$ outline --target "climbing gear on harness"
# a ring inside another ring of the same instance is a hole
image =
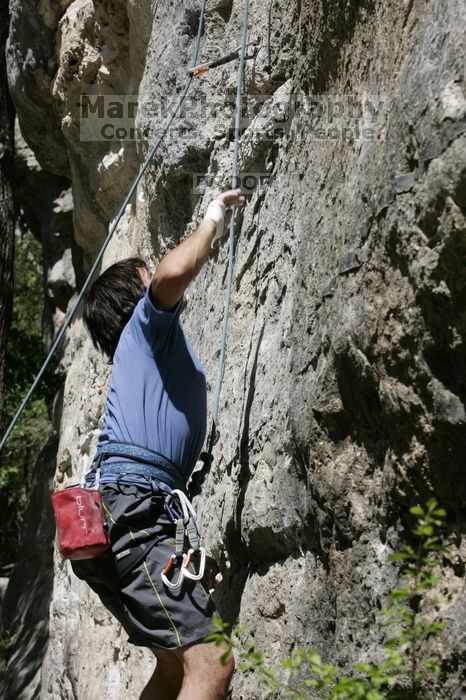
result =
[[[171,589],[179,588],[185,578],[198,582],[204,577],[207,557],[205,550],[200,544],[195,511],[186,494],[186,484],[178,468],[168,459],[155,451],[132,444],[116,442],[108,442],[98,448],[91,470],[83,478],[83,485],[93,486],[92,490],[86,493],[97,493],[98,484],[115,483],[126,483],[130,485],[149,487],[162,498],[165,511],[175,527],[175,552],[171,554],[161,574],[162,582]],[[105,462],[110,457],[118,457],[126,460],[122,462]],[[176,567],[180,568],[175,578],[167,576]],[[137,556],[142,557],[147,546],[144,542],[140,552],[136,552]],[[222,578],[217,574],[215,584]],[[189,546],[185,552],[185,541]],[[192,569],[197,563],[197,571]]]
[[[183,491],[175,489],[165,497],[165,509],[172,522],[176,525],[175,544],[175,552],[171,554],[161,573],[163,584],[172,589],[180,588],[184,578],[197,581],[202,579],[205,573],[206,553],[204,548],[200,544],[196,520],[196,514],[192,505]],[[193,573],[188,567],[192,565],[194,557],[199,557],[197,573]],[[178,574],[175,578],[168,579],[168,575],[177,565],[179,569]],[[189,544],[188,552],[184,552],[186,540]]]
[[[88,559],[99,556],[110,547],[110,540],[108,530],[103,511],[101,495],[97,488],[90,490],[77,485],[53,493],[51,497],[57,532],[57,537],[59,550],[63,557],[74,560]]]
[[[193,77],[197,77],[203,74],[211,68],[220,66],[241,58],[241,52],[243,47],[241,45],[233,51],[219,58],[198,65],[192,68],[187,72]],[[255,47],[250,55],[245,54],[244,59],[248,60],[256,58],[261,46],[261,42],[260,38],[258,38],[246,44],[245,48],[251,46]]]
[[[197,551],[192,548],[189,549],[187,555],[186,559],[182,565],[182,569],[184,576],[193,580],[200,580],[203,578],[204,574],[206,557],[206,553],[204,547],[199,547]],[[198,570],[198,574],[193,574],[189,571],[188,566],[192,563],[193,557],[198,551],[200,555],[200,561]]]
[[[98,556],[110,547],[108,529],[103,512],[101,495],[98,489],[100,483],[104,484],[126,479],[132,484],[138,483],[144,486],[151,484],[153,490],[164,495],[171,492],[171,488],[176,488],[178,493],[183,493],[182,489],[186,489],[185,480],[176,466],[169,460],[157,452],[128,443],[110,442],[105,444],[98,450],[91,469],[83,478],[80,486],[74,486],[53,493],[51,498],[56,522],[59,550],[66,559],[86,559]],[[109,457],[126,457],[126,461],[107,464],[103,462]],[[127,460],[134,460],[134,464]]]

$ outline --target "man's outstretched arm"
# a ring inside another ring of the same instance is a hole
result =
[[[209,218],[209,208],[204,219],[193,233],[162,259],[156,270],[151,283],[152,296],[156,306],[161,309],[168,310],[174,307],[181,298],[190,282],[196,277],[206,260],[209,254],[213,240],[217,237],[216,233],[218,228],[223,232],[223,217],[221,213],[221,205],[219,205],[216,212],[213,208],[213,218]],[[225,192],[216,198],[226,206],[233,205],[238,205],[245,202],[238,189]]]

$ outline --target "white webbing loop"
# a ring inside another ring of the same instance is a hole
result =
[[[167,496],[166,501],[168,506],[171,506],[175,496],[176,497],[176,501],[179,505],[179,508],[182,515],[184,524],[187,525],[190,519],[193,518],[196,522],[196,513],[191,503],[186,495],[181,489],[175,489]]]

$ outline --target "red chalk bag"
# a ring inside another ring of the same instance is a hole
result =
[[[106,551],[110,546],[108,527],[105,521],[100,491],[93,489],[87,489],[80,486],[73,486],[54,492],[51,496],[56,525],[59,551],[64,558],[75,560],[94,558]]]

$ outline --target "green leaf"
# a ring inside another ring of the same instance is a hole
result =
[[[395,552],[389,556],[389,561],[394,562],[402,560],[412,560],[414,557],[414,555],[406,552]]]
[[[439,508],[435,510],[434,509],[433,514],[440,518],[443,518],[447,516],[447,512],[443,508]]]
[[[224,666],[226,665],[232,654],[231,653],[231,649],[227,650],[221,655],[220,660],[221,665]]]
[[[383,696],[376,690],[369,690],[366,695],[366,700],[383,700]]]
[[[362,673],[366,673],[367,674],[371,673],[373,669],[372,665],[365,662],[360,662],[356,664],[356,670]]]
[[[389,597],[391,601],[395,602],[401,600],[403,600],[410,596],[411,592],[407,587],[402,587],[404,588],[393,588],[390,592]]]
[[[420,524],[415,528],[413,532],[417,535],[421,537],[427,537],[433,534],[433,529],[432,525],[428,524]]]
[[[437,621],[427,626],[426,631],[428,634],[433,635],[437,634],[439,632],[444,629],[445,625],[445,621]]]

